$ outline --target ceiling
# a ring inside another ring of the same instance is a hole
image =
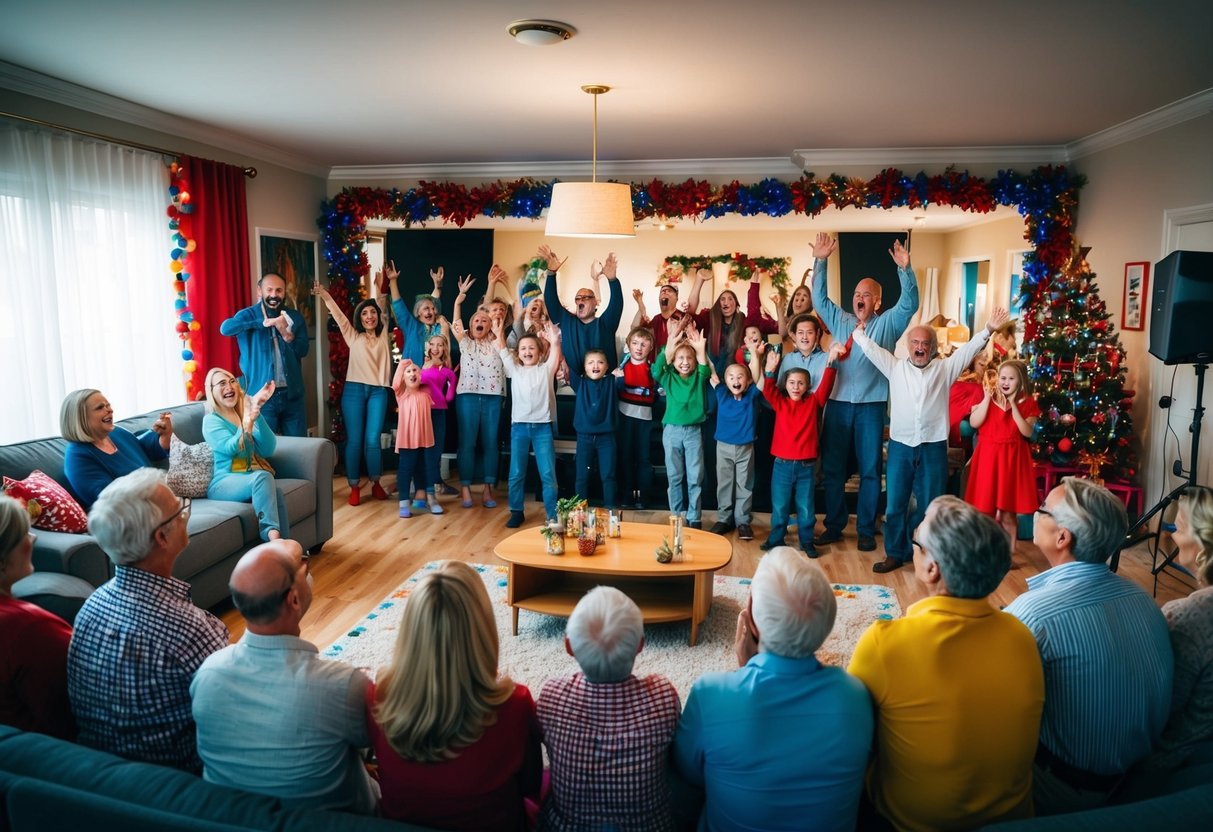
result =
[[[337,178],[350,165],[451,176],[462,164],[486,179],[555,170],[549,163],[583,164],[590,156],[592,101],[578,87],[593,82],[614,87],[599,100],[599,160],[664,160],[640,168],[669,178],[735,170],[741,179],[797,175],[796,149],[1044,147],[1056,149],[1213,87],[1213,4],[1205,0],[985,0],[778,2],[587,0],[216,0],[187,4],[148,0],[42,0],[36,3],[4,2],[0,61],[168,114],[179,126],[174,132]],[[578,29],[572,40],[551,47],[525,47],[506,34],[507,24],[523,17],[560,19]]]

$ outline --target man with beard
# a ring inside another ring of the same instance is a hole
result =
[[[299,311],[285,308],[286,283],[282,277],[274,273],[265,273],[258,282],[260,302],[237,312],[220,325],[220,334],[236,337],[240,353],[241,384],[246,391],[257,391],[270,381],[275,381],[275,392],[260,412],[276,435],[306,436],[305,387],[300,362],[308,354],[309,344],[306,323]]]
[[[653,332],[654,338],[653,352],[664,349],[669,337],[668,328],[671,323],[679,320],[685,312],[678,308],[678,286],[671,284],[665,284],[658,290],[659,314],[653,318],[648,318],[641,290],[637,289],[633,291],[633,296],[637,303],[638,309],[632,323],[632,328],[647,327]]]
[[[601,349],[606,355],[608,368],[618,366],[616,335],[621,319],[623,307],[622,291],[617,275],[617,262],[614,253],[609,253],[604,263],[592,262],[590,273],[595,289],[584,287],[578,289],[575,296],[576,312],[571,312],[562,304],[556,282],[557,271],[564,262],[547,245],[541,245],[538,256],[546,261],[547,275],[544,298],[551,321],[560,328],[562,335],[562,348],[566,362],[572,367],[583,367],[585,353],[592,348]],[[598,304],[598,296],[595,290],[601,277],[607,277],[610,294],[608,304],[601,317],[595,317]]]
[[[919,325],[908,331],[910,357],[900,360],[868,336],[865,322],[861,321],[853,332],[854,344],[859,346],[873,366],[888,379],[891,410],[888,456],[886,520],[884,529],[885,559],[872,565],[874,572],[885,573],[898,569],[913,559],[911,535],[924,517],[928,505],[946,490],[947,468],[948,403],[951,385],[988,341],[991,333],[1008,321],[1007,309],[1001,307],[994,310],[985,328],[946,359],[939,359],[937,339],[933,328]],[[913,512],[908,511],[911,492],[916,502]]]

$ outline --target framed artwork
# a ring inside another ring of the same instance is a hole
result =
[[[1122,312],[1122,330],[1144,330],[1146,322],[1146,310],[1149,300],[1149,274],[1150,264],[1147,260],[1140,262],[1130,262],[1125,264],[1124,290]]]
[[[287,305],[299,311],[308,323],[310,333],[315,337],[315,304],[312,299],[311,288],[318,277],[318,235],[272,229],[256,228],[257,244],[257,258],[254,279],[268,272],[278,273],[286,283]]]

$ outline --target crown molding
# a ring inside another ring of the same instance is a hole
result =
[[[1039,146],[993,146],[919,147],[797,149],[792,152],[792,159],[804,170],[820,169],[828,170],[834,167],[863,166],[889,167],[918,166],[938,167],[952,165],[991,164],[1061,164],[1069,160],[1066,147],[1062,145],[1043,145]]]
[[[1069,144],[1067,148],[1072,159],[1084,157],[1141,138],[1213,112],[1213,88],[1210,88],[1075,141]]]
[[[528,177],[542,180],[555,179],[590,179],[594,170],[590,161],[576,162],[527,162],[505,163],[496,162],[404,164],[399,165],[339,166],[329,169],[329,181],[408,180],[435,179],[514,179]],[[758,157],[749,158],[682,159],[598,161],[597,167],[598,177],[605,179],[618,179],[628,177],[668,176],[709,177],[717,176],[784,177],[798,172],[796,165],[786,157]]]
[[[279,149],[205,123],[174,115],[31,70],[11,63],[0,61],[0,87],[140,127],[201,143],[307,174],[323,178],[327,173],[327,167]]]

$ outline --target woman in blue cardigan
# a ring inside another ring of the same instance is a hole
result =
[[[258,519],[260,537],[268,542],[288,535],[288,521],[284,494],[276,484],[273,470],[266,458],[276,449],[276,437],[265,420],[260,415],[261,408],[274,392],[274,382],[270,381],[253,396],[247,396],[233,375],[221,368],[214,368],[208,373],[205,381],[209,411],[203,421],[203,436],[213,452],[214,466],[213,477],[206,496],[211,499],[241,502],[250,501]]]
[[[61,434],[68,444],[65,452],[64,471],[71,488],[87,512],[102,490],[113,480],[165,458],[169,447],[173,430],[171,413],[164,411],[150,429],[137,435],[114,425],[113,409],[104,394],[95,389],[79,389],[68,394],[61,404]]]

